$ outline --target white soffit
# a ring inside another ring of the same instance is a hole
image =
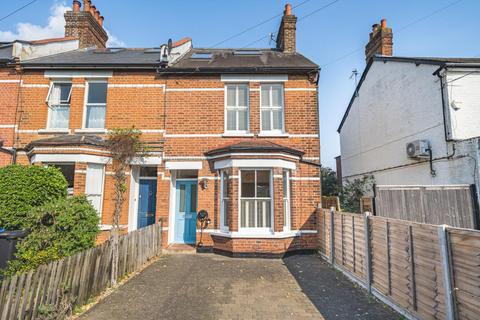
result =
[[[229,75],[231,74],[222,74],[221,77],[221,81],[226,82],[284,82],[288,81],[288,75],[258,75],[254,74],[250,75],[246,74],[246,75],[242,74],[234,75],[236,74]]]
[[[296,165],[294,162],[278,159],[227,159],[225,160],[221,160],[214,163],[214,169],[220,169],[232,167],[242,167],[246,168],[250,167],[255,168],[271,168],[276,167],[294,170],[296,169]]]
[[[167,161],[165,164],[165,168],[169,170],[183,170],[187,169],[188,170],[198,170],[202,169],[202,162],[200,161]]]
[[[36,154],[31,157],[31,163],[42,162],[66,162],[73,163],[80,162],[93,163],[106,164],[110,162],[111,158],[109,157],[81,154]]]
[[[86,71],[78,70],[79,71],[73,70],[46,70],[44,73],[44,77],[49,78],[107,78],[112,77],[113,72],[111,71],[92,71],[84,70]]]

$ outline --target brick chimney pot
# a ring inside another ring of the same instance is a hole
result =
[[[73,11],[77,13],[78,12],[80,11],[81,5],[80,1],[76,0],[73,0]]]

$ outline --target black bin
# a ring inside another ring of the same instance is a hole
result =
[[[18,230],[16,231],[4,231],[0,233],[0,269],[6,269],[8,261],[13,259],[16,252],[16,245],[19,239],[23,238],[29,233],[24,230]]]

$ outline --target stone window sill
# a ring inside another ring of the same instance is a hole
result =
[[[50,129],[46,128],[48,129],[42,129],[38,130],[38,133],[41,134],[70,134],[70,130],[68,129]]]

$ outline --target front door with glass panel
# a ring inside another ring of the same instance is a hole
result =
[[[196,240],[196,220],[197,212],[196,214],[197,206],[197,180],[180,180],[176,182],[176,199],[175,222],[174,243],[181,243],[194,244]]]
[[[140,179],[139,184],[139,195],[138,218],[138,222],[137,227],[142,228],[155,223],[156,201],[157,185],[157,181],[153,179]]]

